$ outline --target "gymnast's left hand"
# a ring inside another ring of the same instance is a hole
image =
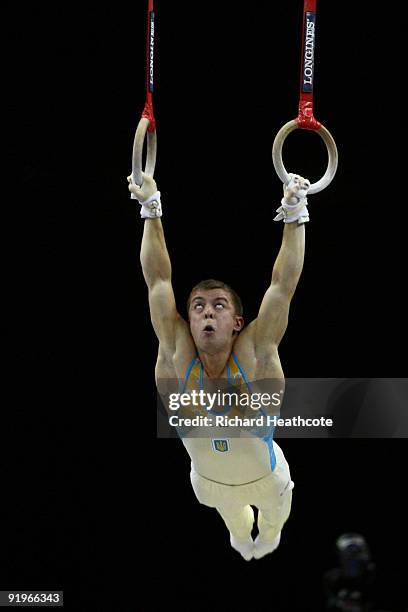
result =
[[[143,184],[140,186],[136,184],[133,179],[132,174],[127,177],[128,183],[129,183],[128,188],[132,195],[132,198],[137,199],[141,203],[145,202],[149,198],[157,192],[157,186],[155,180],[150,176],[142,172]]]

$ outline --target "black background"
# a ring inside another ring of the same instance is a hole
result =
[[[13,127],[6,143],[15,179],[3,208],[5,327],[9,340],[2,430],[0,587],[4,589],[64,589],[67,610],[157,610],[162,596],[169,608],[215,610],[243,609],[322,610],[322,574],[335,564],[334,541],[343,531],[358,531],[366,536],[378,566],[379,599],[386,610],[402,610],[406,528],[402,503],[406,440],[282,440],[295,484],[293,509],[278,552],[258,562],[245,563],[229,548],[227,531],[215,511],[199,506],[188,482],[189,460],[178,440],[155,440],[155,391],[153,375],[157,343],[150,325],[146,290],[138,261],[143,224],[126,188],[134,133],[144,105],[146,2],[131,5],[19,5],[7,15],[7,124]],[[162,194],[166,238],[173,265],[173,284],[181,313],[191,287],[202,278],[222,278],[243,297],[246,321],[255,317],[280,245],[282,226],[272,222],[283,189],[271,163],[272,141],[280,126],[297,115],[302,2],[167,2],[157,0],[155,83],[158,155],[155,177]],[[398,149],[399,131],[405,111],[401,90],[401,22],[392,11],[377,13],[366,0],[351,8],[340,2],[319,2],[315,67],[315,116],[332,132],[339,150],[339,169],[329,188],[309,198],[306,259],[280,353],[286,377],[403,377],[405,368],[403,288],[405,249],[405,170]],[[317,181],[325,165],[324,146],[316,135],[298,131],[289,137],[284,152],[287,168]]]

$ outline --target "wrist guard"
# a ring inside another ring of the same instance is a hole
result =
[[[146,200],[142,202],[139,202],[141,206],[140,215],[142,219],[151,218],[158,218],[162,216],[162,210],[160,196],[161,196],[160,191],[156,191],[155,193]]]

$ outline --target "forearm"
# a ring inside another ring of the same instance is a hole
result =
[[[158,281],[171,281],[171,264],[166,245],[162,225],[160,217],[155,219],[146,219],[144,222],[144,229],[140,257],[144,278],[149,288],[153,287]]]
[[[305,243],[305,224],[301,224],[295,223],[286,223],[284,226],[283,238],[281,247],[273,268],[272,277],[272,283],[280,286],[283,290],[291,295],[294,293],[302,271],[304,261]]]

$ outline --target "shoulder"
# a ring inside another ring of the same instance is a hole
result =
[[[246,372],[248,377],[253,379],[283,377],[283,373],[279,357],[277,345],[271,342],[265,343],[257,343],[256,339],[257,337],[256,328],[257,320],[254,320],[242,331],[235,342],[233,350],[242,367]]]
[[[253,321],[241,331],[235,341],[233,348],[233,352],[239,357],[243,359],[251,359],[255,358],[255,348],[256,326],[256,321]]]

